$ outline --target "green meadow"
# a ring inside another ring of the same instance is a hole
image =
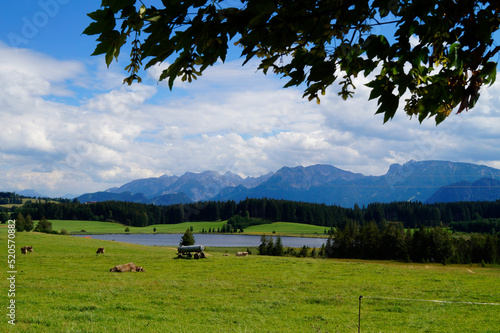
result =
[[[271,234],[293,236],[326,236],[324,227],[298,223],[282,222],[274,222],[276,223],[259,225],[250,227],[244,230],[244,234]],[[50,220],[53,225],[53,230],[60,232],[63,228],[72,234],[94,234],[117,233],[124,233],[127,226],[117,223],[89,221],[67,220]],[[145,227],[129,227],[129,233],[133,233],[137,234],[142,233],[184,233],[187,229],[192,227],[194,233],[201,233],[204,229],[207,233],[209,229],[215,230],[220,229],[228,221],[217,221],[213,222],[185,222],[177,224],[164,224],[152,225]]]
[[[299,223],[281,222],[274,222],[276,223],[259,225],[249,227],[244,230],[245,233],[254,234],[277,234],[291,236],[322,236],[327,237],[327,234],[325,234],[325,230],[328,231],[328,228],[320,226],[311,225]]]
[[[107,222],[71,220],[50,220],[53,226],[53,230],[60,232],[63,228],[72,234],[96,234],[119,233],[126,233],[124,229],[129,228],[129,233],[133,234],[152,233],[184,233],[188,228],[193,227],[193,232],[197,233],[201,233],[203,229],[208,230],[211,228],[221,228],[227,221],[209,222],[187,222],[176,224],[164,224],[152,225],[145,227],[136,227],[123,225],[123,224]]]
[[[258,256],[236,257],[232,249],[226,250],[230,256],[208,249],[208,259],[174,259],[177,250],[167,247],[152,247],[68,236],[21,232],[16,234],[16,278],[15,282],[16,326],[8,325],[7,306],[9,301],[7,280],[3,278],[0,299],[4,313],[1,326],[5,332],[279,332],[358,332],[359,313],[361,316],[361,332],[497,332],[500,325],[500,268],[488,266],[445,266],[438,264],[411,264],[392,262]],[[129,262],[142,266],[147,272],[110,273],[109,269],[116,265]],[[0,226],[1,244],[7,244],[7,227]],[[34,253],[20,254],[20,246],[33,245]],[[106,250],[104,255],[95,255],[96,249],[103,246]],[[364,295],[359,312],[359,295]],[[3,276],[7,276],[8,267],[5,263]]]
[[[47,200],[43,199],[27,198],[23,198],[21,199],[22,203],[20,204],[0,204],[0,207],[6,208],[19,207],[24,205],[25,203],[30,202],[36,203],[39,202],[47,202],[45,201]],[[50,202],[55,202],[57,201],[49,200],[47,201]]]

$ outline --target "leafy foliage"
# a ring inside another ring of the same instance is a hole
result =
[[[247,228],[251,226],[257,225],[268,224],[272,223],[271,221],[258,218],[251,218],[246,216],[234,215],[228,220],[227,224],[232,226],[230,230],[237,230],[242,231]]]
[[[200,76],[205,69],[219,61],[225,61],[231,41],[241,47],[244,64],[255,58],[261,59],[259,67],[266,74],[270,71],[288,80],[284,87],[305,85],[304,97],[317,101],[336,80],[340,85],[339,95],[344,99],[352,97],[355,87],[352,80],[361,74],[369,77],[370,99],[377,99],[379,106],[377,113],[384,113],[384,123],[393,117],[403,98],[405,112],[410,116],[416,116],[420,122],[433,115],[437,123],[442,122],[456,108],[458,113],[475,105],[479,97],[480,87],[494,83],[497,66],[496,57],[500,47],[494,44],[493,33],[499,29],[500,22],[498,1],[475,0],[405,1],[383,0],[353,2],[344,0],[300,1],[241,0],[241,5],[234,8],[234,2],[221,0],[179,2],[175,0],[162,0],[162,9],[133,0],[102,0],[102,8],[87,15],[94,21],[83,32],[88,35],[98,35],[96,48],[93,55],[104,54],[107,65],[119,57],[121,48],[131,41],[130,63],[125,69],[131,74],[123,81],[130,84],[135,81],[141,82],[138,71],[166,61],[171,63],[158,79],[167,80],[171,89],[176,78],[190,82]],[[375,34],[375,27],[391,32],[386,34]]]
[[[34,231],[39,232],[48,233],[52,233],[52,222],[48,221],[45,217],[38,222],[34,230]]]

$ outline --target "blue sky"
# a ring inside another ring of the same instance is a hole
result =
[[[4,5],[0,18],[0,191],[18,191],[29,188],[50,196],[100,191],[135,179],[213,170],[223,173],[229,171],[245,176],[254,176],[277,170],[283,166],[304,166],[321,163],[368,175],[383,175],[392,163],[434,159],[476,163],[500,168],[499,130],[500,118],[500,83],[482,89],[480,102],[473,110],[452,116],[438,127],[432,119],[421,124],[400,111],[391,122],[383,124],[383,117],[375,114],[376,102],[368,102],[369,91],[363,86],[367,79],[359,78],[355,83],[357,89],[354,98],[344,102],[336,95],[337,87],[332,87],[319,104],[302,99],[302,90],[298,88],[283,89],[284,81],[257,71],[255,62],[242,67],[236,48],[226,63],[211,67],[194,83],[176,83],[173,92],[156,80],[165,66],[157,66],[142,74],[144,82],[130,87],[122,85],[126,59],[107,68],[102,57],[91,57],[95,44],[95,37],[81,34],[91,21],[85,14],[99,8],[101,1],[43,0],[12,2]]]

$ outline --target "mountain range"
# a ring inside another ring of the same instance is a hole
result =
[[[495,200],[500,198],[500,170],[486,166],[468,163],[441,161],[412,161],[402,164],[392,164],[385,175],[377,176],[369,176],[340,169],[330,165],[314,165],[306,167],[284,167],[275,172],[260,176],[243,178],[231,172],[220,174],[214,171],[207,171],[200,173],[187,172],[181,176],[166,176],[134,180],[117,188],[111,188],[103,192],[88,193],[78,197],[79,202],[114,200],[150,203],[165,205],[203,201],[223,201],[232,200],[239,201],[247,198],[270,198],[299,201],[351,207],[355,204],[364,205],[374,202],[414,201],[429,202],[438,202],[480,200]]]

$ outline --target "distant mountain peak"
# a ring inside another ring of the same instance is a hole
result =
[[[229,171],[222,174],[215,171],[187,172],[180,176],[166,176],[134,180],[118,188],[109,189],[97,196],[90,194],[92,198],[110,198],[113,193],[129,200],[142,200],[146,202],[202,201],[215,200],[225,201],[230,200],[243,200],[247,198],[271,198],[330,204],[351,207],[355,204],[364,205],[373,202],[413,201],[426,201],[441,187],[460,182],[472,183],[482,178],[500,179],[500,170],[475,164],[434,160],[428,161],[419,161],[411,160],[403,164],[392,164],[384,176],[367,176],[340,169],[332,165],[320,164],[307,166],[283,167],[276,172],[257,177],[242,177]]]
[[[46,197],[46,196],[37,192],[33,189],[23,189],[25,190],[18,191],[17,194],[28,197]]]

